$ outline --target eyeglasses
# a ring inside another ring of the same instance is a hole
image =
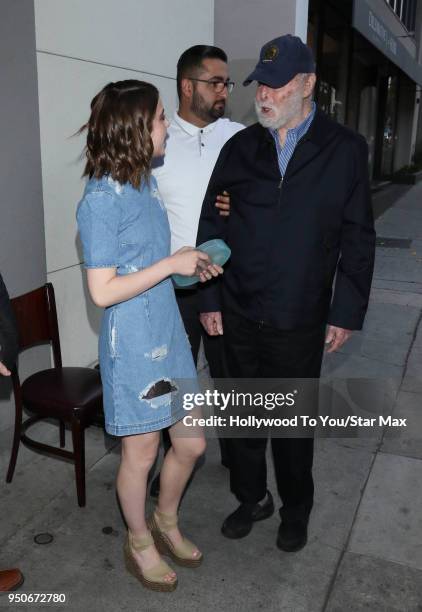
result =
[[[215,93],[222,93],[227,86],[228,93],[232,93],[235,83],[229,80],[224,81],[222,80],[217,80],[212,78],[208,80],[190,77],[186,77],[193,81],[197,81],[206,83],[212,87]]]

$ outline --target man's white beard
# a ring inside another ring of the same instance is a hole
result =
[[[263,127],[273,129],[280,129],[290,122],[295,116],[300,116],[303,102],[302,92],[298,91],[291,94],[283,103],[282,108],[277,108],[277,106],[267,103],[262,103],[255,100],[255,110],[257,115],[258,121]],[[262,107],[270,108],[275,114],[271,117],[267,117],[261,112]]]

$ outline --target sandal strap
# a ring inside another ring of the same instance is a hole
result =
[[[178,526],[178,518],[177,514],[173,515],[168,515],[170,514],[163,513],[156,508],[154,512],[160,529],[165,532],[174,528]]]
[[[137,551],[142,551],[146,549],[154,543],[153,537],[149,531],[147,535],[139,537],[135,537],[129,530],[128,533],[128,539],[130,547]]]
[[[143,570],[143,576],[148,580],[156,582],[168,583],[172,581],[164,580],[166,575],[173,573],[172,569],[162,558],[159,563],[152,567],[147,570]]]

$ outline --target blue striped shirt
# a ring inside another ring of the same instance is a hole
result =
[[[269,129],[269,130],[275,141],[277,152],[279,168],[282,177],[284,177],[288,164],[293,154],[298,142],[307,132],[314,117],[316,109],[315,102],[312,102],[312,108],[310,114],[296,127],[287,130],[287,134],[284,146],[281,146],[278,130]]]

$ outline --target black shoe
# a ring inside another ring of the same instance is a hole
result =
[[[153,480],[150,487],[150,497],[154,498],[158,498],[160,490],[160,472]]]
[[[261,503],[244,503],[239,506],[238,509],[226,518],[222,526],[221,530],[224,536],[231,539],[236,539],[244,537],[250,533],[254,522],[269,518],[274,512],[274,505],[271,493],[267,491],[266,497]]]
[[[276,543],[278,548],[286,552],[296,552],[303,548],[307,542],[307,536],[308,518],[304,519],[282,520],[278,530],[278,535]]]

